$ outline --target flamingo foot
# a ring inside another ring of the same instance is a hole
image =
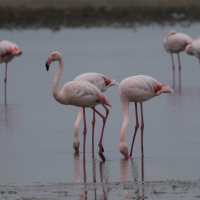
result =
[[[101,150],[101,147],[99,150],[99,155],[104,162],[105,160],[105,158]]]
[[[104,149],[102,145],[101,147],[101,151],[104,152]]]
[[[79,148],[76,148],[75,150],[75,154],[79,154]]]

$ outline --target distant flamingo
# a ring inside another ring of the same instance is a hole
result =
[[[171,53],[172,64],[172,68],[175,69],[175,67],[173,57],[173,53],[177,53],[178,57],[179,69],[180,71],[181,67],[179,52],[184,51],[186,46],[189,44],[191,44],[193,40],[191,37],[183,33],[175,32],[177,31],[173,30],[168,33],[168,34],[164,39],[163,44],[167,52]]]
[[[5,102],[6,100],[6,90],[7,74],[7,63],[11,61],[15,56],[18,56],[22,54],[22,52],[17,45],[9,41],[5,40],[0,40],[0,63],[6,62],[4,63],[6,63],[5,68],[5,77],[4,79],[5,87],[4,91],[5,95]]]
[[[59,90],[59,86],[62,73],[63,69],[63,60],[61,54],[58,52],[53,52],[47,60],[46,62],[46,66],[47,72],[52,61],[59,61],[59,66],[54,80],[52,92],[55,99],[56,100],[60,103],[66,105],[71,105],[83,108],[84,128],[83,132],[84,136],[83,153],[83,161],[85,161],[85,145],[87,129],[86,125],[85,108],[86,107],[91,107],[103,120],[103,125],[102,129],[101,138],[103,138],[103,134],[106,121],[106,117],[105,117],[98,111],[94,108],[95,106],[99,104],[103,104],[108,106],[112,106],[108,98],[94,85],[88,82],[84,81],[73,81],[66,83],[62,88],[60,92]],[[102,152],[102,139],[100,139],[99,152],[99,154],[103,161],[105,161],[105,158]]]
[[[199,60],[199,65],[200,63],[200,36],[199,36],[194,40],[192,40],[194,41],[190,44],[186,46],[186,52],[190,55],[195,55]]]
[[[143,148],[143,134],[144,126],[143,109],[142,105],[143,101],[146,101],[152,98],[161,94],[162,93],[173,93],[173,90],[168,86],[159,82],[153,78],[149,76],[141,75],[136,75],[138,76],[133,76],[126,78],[125,79],[121,81],[118,88],[121,101],[124,118],[120,134],[120,144],[119,148],[120,152],[124,155],[125,158],[128,158],[132,156],[132,151],[136,134],[137,130],[139,126],[138,117],[137,107],[137,103],[140,103],[141,113],[141,149],[142,157],[144,157]],[[130,155],[129,157],[128,148],[125,139],[126,131],[130,120],[129,111],[129,103],[134,101],[135,105],[135,111],[136,121],[135,130],[133,138],[131,148]]]
[[[98,87],[102,92],[105,92],[107,89],[108,88],[117,84],[115,81],[109,78],[102,74],[98,73],[85,73],[78,76],[73,80],[78,81],[86,81],[91,83]],[[79,129],[80,123],[83,117],[83,110],[80,106],[80,108],[78,108],[78,114],[74,129],[74,139],[73,146],[75,150],[76,153],[78,153],[80,144],[78,136],[79,136]],[[92,152],[94,152],[94,134],[95,118],[95,111],[93,111],[92,131]],[[106,119],[109,113],[109,109],[105,106],[102,104],[106,111]]]

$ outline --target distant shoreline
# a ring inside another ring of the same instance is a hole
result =
[[[28,28],[48,28],[55,30],[65,27],[78,27],[107,26],[113,26],[118,27],[120,26],[133,27],[137,24],[143,25],[147,25],[154,23],[161,25],[170,24],[175,24],[179,23],[187,26],[194,22],[200,22],[200,2],[196,0],[189,0],[185,1],[175,0],[172,3],[166,0],[153,0],[150,5],[148,0],[137,0],[133,1],[127,0],[121,1],[101,0],[103,1],[80,0],[76,1],[68,0],[49,1],[45,0],[41,1],[26,0],[20,0],[16,1],[12,0],[2,0],[0,3],[0,28],[8,29],[17,28],[21,29]],[[115,2],[117,3],[110,3]]]

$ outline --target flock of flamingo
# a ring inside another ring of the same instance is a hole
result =
[[[102,143],[103,139],[104,129],[109,113],[107,106],[111,106],[111,102],[103,93],[110,87],[118,84],[115,80],[111,79],[100,73],[86,73],[78,76],[72,81],[65,84],[59,92],[60,79],[61,79],[63,68],[63,62],[62,55],[58,52],[53,52],[47,60],[46,63],[46,69],[49,70],[50,64],[54,61],[58,61],[59,65],[55,77],[52,90],[52,93],[54,97],[60,104],[78,106],[78,114],[74,129],[74,137],[73,146],[76,153],[78,153],[80,144],[79,137],[79,125],[83,118],[84,123],[83,136],[84,134],[83,149],[83,159],[85,162],[85,149],[87,129],[86,123],[85,108],[90,108],[93,110],[92,131],[92,154],[94,151],[94,142],[95,114],[99,115],[102,118],[103,122],[101,134],[98,146],[99,146],[99,155],[103,161],[105,161],[104,150]],[[139,125],[137,103],[140,103],[141,121],[141,156],[144,157],[143,144],[144,119],[143,114],[143,102],[148,100],[163,93],[173,93],[173,89],[166,85],[159,82],[150,76],[142,75],[137,75],[126,78],[119,83],[118,89],[122,107],[124,118],[120,134],[120,139],[119,150],[126,159],[132,157],[134,142]],[[181,65],[179,52],[186,50],[189,55],[193,55],[200,59],[200,37],[193,39],[186,34],[177,32],[172,29],[164,39],[163,44],[167,52],[171,54],[173,72],[175,68],[173,57],[173,53],[178,53],[179,72],[181,69]],[[5,40],[0,40],[0,63],[5,62],[5,76],[4,81],[5,87],[4,92],[6,101],[7,66],[7,63],[12,60],[16,56],[22,55],[22,52],[16,44]],[[130,153],[125,139],[126,131],[130,121],[129,108],[130,101],[135,103],[135,113],[136,123]],[[99,112],[96,107],[99,103],[105,108],[106,114],[105,116]]]

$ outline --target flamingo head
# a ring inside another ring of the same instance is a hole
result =
[[[78,137],[74,137],[73,146],[74,150],[75,148],[75,153],[79,153],[79,148],[80,144],[79,139]]]
[[[49,67],[52,61],[56,61],[61,59],[62,56],[61,55],[59,52],[53,52],[48,59],[47,58],[45,65],[46,63],[46,68],[48,72],[49,68]]]
[[[119,149],[122,154],[125,158],[130,158],[128,151],[128,148],[125,142],[120,142],[120,144]]]

